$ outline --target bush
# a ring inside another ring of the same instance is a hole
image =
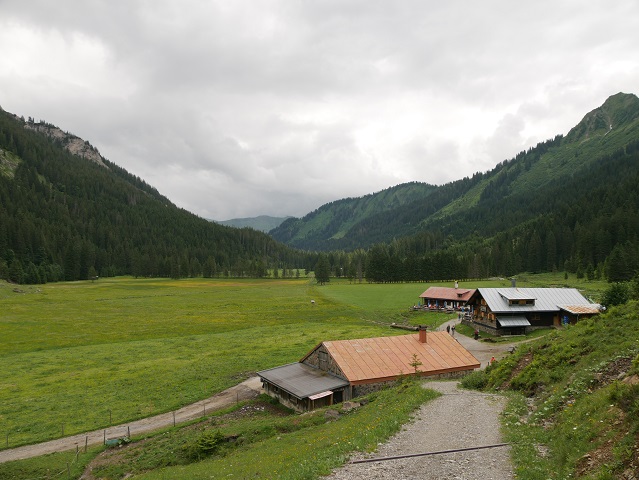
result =
[[[618,282],[612,284],[604,293],[602,297],[602,303],[607,307],[624,304],[628,302],[630,298],[630,288],[628,283],[622,282]]]
[[[211,455],[217,452],[225,441],[225,437],[220,430],[209,431],[202,434],[195,442],[188,444],[184,447],[188,457],[199,460],[203,458]]]
[[[482,390],[487,386],[488,382],[488,375],[486,370],[479,370],[471,373],[465,376],[461,381],[461,387],[469,389]]]

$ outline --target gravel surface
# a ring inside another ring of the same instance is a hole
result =
[[[413,422],[405,425],[401,431],[386,443],[380,446],[374,454],[358,454],[350,460],[356,460],[477,447],[502,443],[499,416],[506,402],[504,397],[460,389],[455,381],[426,381],[423,386],[442,392],[442,396],[422,406],[416,414]],[[514,478],[507,445],[494,448],[357,464],[349,463],[326,478],[350,480],[393,479],[417,479],[502,480]]]

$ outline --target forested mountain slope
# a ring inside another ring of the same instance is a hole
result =
[[[145,182],[105,159],[89,144],[44,122],[26,121],[0,109],[0,277],[17,282],[38,283],[48,281],[86,279],[91,277],[130,274],[144,276],[184,276],[224,274],[262,276],[271,264],[281,263],[291,267],[308,267],[308,258],[275,241],[265,234],[249,229],[240,230],[215,224],[178,208]]]
[[[301,219],[292,219],[271,233],[277,238],[296,246],[330,250],[375,247],[368,255],[368,260],[379,255],[383,259],[372,264],[396,265],[395,274],[367,275],[371,279],[396,281],[400,279],[451,278],[513,273],[524,270],[539,271],[565,268],[571,271],[602,268],[612,252],[614,263],[627,265],[624,270],[635,271],[638,263],[639,227],[639,100],[635,95],[619,93],[611,97],[600,107],[587,114],[565,137],[559,135],[497,165],[493,170],[437,187],[429,186],[426,195],[390,208],[380,209],[339,224],[340,235],[320,234],[312,227],[316,212]],[[325,216],[337,219],[338,201],[317,209]],[[289,236],[282,234],[285,226],[296,228]],[[405,263],[399,274],[397,265]],[[621,272],[622,279],[630,274]]]
[[[639,99],[634,95],[620,93],[611,97],[600,107],[591,112],[564,137],[560,135],[499,164],[491,171],[484,173],[478,172],[471,178],[466,178],[438,187],[421,184],[405,184],[365,197],[332,202],[300,219],[290,219],[272,232],[274,238],[299,248],[315,248],[324,250],[361,248],[426,231],[441,231],[444,235],[453,234],[458,240],[477,231],[493,234],[534,218],[540,212],[528,208],[529,203],[553,201],[555,187],[559,179],[564,182],[580,175],[590,175],[594,172],[592,165],[605,161],[605,157],[618,155],[627,148],[633,149],[639,139]],[[421,186],[420,195],[405,196],[403,202],[390,202],[386,199],[391,193],[398,194],[409,188],[414,190]],[[353,206],[363,202],[368,206],[364,215]],[[486,218],[486,210],[498,209],[491,218]],[[599,178],[601,184],[606,184],[611,177]]]
[[[301,248],[319,250],[326,250],[342,248],[351,249],[367,246],[374,243],[369,236],[356,236],[351,240],[352,232],[357,230],[360,224],[370,218],[387,212],[391,217],[393,212],[402,211],[408,206],[416,202],[423,205],[429,196],[436,191],[437,187],[424,183],[412,182],[389,188],[376,193],[356,198],[349,198],[336,201],[327,204],[301,218],[290,218],[269,233],[277,240]],[[383,235],[378,241],[387,240],[387,235]],[[346,235],[350,237],[345,240]]]

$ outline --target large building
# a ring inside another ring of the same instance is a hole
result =
[[[533,329],[572,324],[582,318],[599,314],[601,306],[590,302],[577,290],[573,288],[512,288],[478,288],[468,302],[471,314],[469,319],[464,322],[486,332],[499,335],[508,334],[523,334]]]
[[[358,397],[411,373],[426,377],[452,377],[462,375],[480,367],[480,362],[447,332],[427,332],[422,328],[417,334],[349,340],[321,342],[298,362],[258,372],[266,393],[278,399],[284,404],[298,411],[305,411]]]

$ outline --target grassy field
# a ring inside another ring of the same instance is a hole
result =
[[[0,386],[0,447],[21,445],[108,426],[110,417],[113,424],[170,410],[211,395],[243,380],[255,371],[298,360],[312,347],[323,340],[375,336],[400,333],[369,320],[373,318],[382,322],[392,309],[376,312],[376,305],[352,305],[328,295],[330,289],[311,286],[307,280],[179,280],[117,278],[88,282],[60,283],[34,287],[17,287],[0,283],[0,369],[3,373]],[[413,284],[413,292],[402,302],[409,305],[422,287]],[[378,298],[371,289],[370,298]]]
[[[387,327],[392,322],[437,326],[451,315],[409,311],[429,284],[359,284],[337,279],[324,286],[316,286],[307,279],[275,280],[234,280],[202,279],[180,280],[119,278],[38,286],[15,286],[0,282],[0,372],[0,449],[96,429],[171,410],[211,395],[241,381],[256,371],[297,360],[316,344],[324,340],[399,334],[406,333]],[[579,281],[559,275],[522,275],[518,277],[518,286],[574,286],[595,300],[607,286],[604,282]],[[462,288],[510,286],[510,280],[495,279],[478,282],[460,282]],[[60,457],[52,457],[52,470],[59,468]],[[28,465],[39,465],[44,460],[31,460]]]
[[[171,410],[209,396],[241,381],[255,371],[297,360],[316,344],[324,340],[398,334],[403,332],[387,328],[390,322],[438,325],[449,316],[408,311],[428,285],[418,284],[359,284],[341,280],[319,287],[305,279],[277,280],[233,280],[201,279],[183,280],[118,278],[87,282],[79,282],[17,287],[0,283],[0,368],[3,373],[0,385],[0,449],[40,441],[103,427],[150,415]],[[518,285],[565,284],[563,276],[528,276],[519,280]],[[511,281],[503,279],[459,284],[464,288],[483,286],[509,286]],[[588,285],[594,293],[601,289],[601,285],[589,281]]]

